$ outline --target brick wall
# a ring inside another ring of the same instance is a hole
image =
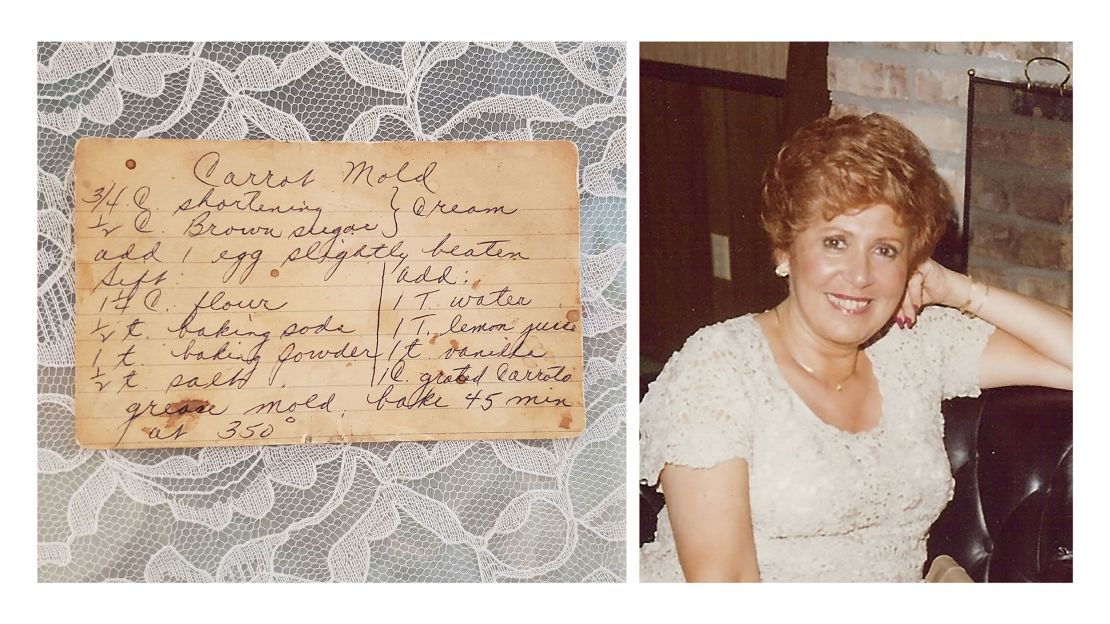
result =
[[[1005,287],[1064,307],[1071,308],[1071,114],[1037,101],[1036,96],[1014,96],[1012,91],[1000,89],[995,93],[977,92],[973,143],[972,198],[970,203],[971,243],[968,272],[981,281]],[[967,130],[968,70],[973,68],[977,76],[1024,84],[1026,60],[1039,56],[1055,57],[1072,66],[1072,43],[1002,43],[918,42],[914,43],[831,43],[827,73],[833,114],[880,112],[901,120],[928,145],[941,175],[949,184],[956,199],[957,218],[962,217]],[[1037,62],[1030,67],[1030,78],[1036,82],[1058,84],[1067,73],[1060,65]]]

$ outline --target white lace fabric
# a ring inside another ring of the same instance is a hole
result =
[[[625,76],[624,43],[205,43],[41,43],[38,48],[38,358],[38,574],[40,581],[623,581],[625,566]],[[319,141],[572,140],[580,154],[581,254],[586,407],[586,430],[576,439],[545,441],[463,441],[115,451],[82,450],[74,441],[74,305],[73,152],[77,139],[88,136]]]
[[[875,428],[861,433],[846,432],[821,421],[785,382],[754,316],[744,316],[698,330],[672,358],[650,388],[641,405],[641,479],[653,485],[665,463],[705,468],[739,456],[748,462],[750,503],[758,564],[763,581],[921,581],[928,529],[951,497],[954,484],[943,442],[942,399],[978,395],[978,360],[993,327],[949,308],[926,308],[913,330],[894,329],[866,349],[883,399],[881,420]],[[641,548],[641,581],[683,581],[666,510],[660,514],[657,540]]]

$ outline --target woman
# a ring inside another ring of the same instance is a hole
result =
[[[789,296],[775,308],[700,329],[671,358],[641,405],[641,475],[649,484],[658,480],[667,501],[656,541],[641,552],[642,580],[732,581],[921,580],[927,531],[952,495],[953,482],[943,443],[942,400],[954,396],[976,396],[981,388],[1024,384],[1071,389],[1071,317],[1056,308],[951,271],[929,259],[951,211],[951,198],[920,140],[895,120],[878,114],[820,120],[799,131],[780,151],[765,176],[763,223],[775,249],[776,273],[789,281]]]

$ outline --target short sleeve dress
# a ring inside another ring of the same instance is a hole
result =
[[[655,485],[665,463],[706,469],[733,458],[746,458],[749,468],[749,492],[757,557],[762,581],[921,581],[928,529],[952,496],[953,482],[944,446],[941,401],[954,396],[978,396],[979,359],[994,326],[946,307],[926,307],[912,329],[893,328],[866,348],[882,395],[882,415],[878,426],[861,433],[846,432],[821,421],[785,382],[755,316],[740,317],[700,329],[672,356],[641,402],[641,481]],[[641,548],[641,581],[683,581],[666,511],[660,514],[656,541]]]

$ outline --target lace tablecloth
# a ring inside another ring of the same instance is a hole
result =
[[[38,576],[44,581],[622,581],[625,575],[625,223],[626,53],[623,43],[491,43],[45,43],[38,46]],[[547,441],[464,441],[121,451],[85,451],[74,442],[74,328],[73,153],[78,138],[85,136],[323,141],[458,140],[573,140],[580,152],[582,294],[585,350],[586,429],[578,439]]]

